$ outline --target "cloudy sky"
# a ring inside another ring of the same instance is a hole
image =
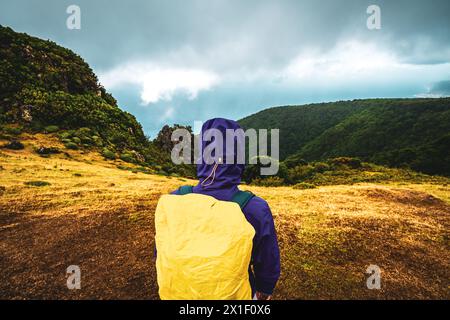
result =
[[[291,0],[266,1],[262,0],[58,0],[25,1],[17,0],[0,2],[0,24],[11,27],[17,31],[52,40],[77,52],[89,63],[99,77],[100,81],[117,99],[122,108],[136,115],[149,135],[154,136],[164,123],[192,124],[213,117],[225,117],[238,119],[271,106],[375,97],[437,97],[450,95],[450,1],[446,0]],[[66,27],[67,7],[74,4],[81,8],[81,30],[70,30]],[[381,30],[367,29],[368,5],[377,4],[381,10]]]

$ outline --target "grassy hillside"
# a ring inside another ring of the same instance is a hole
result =
[[[283,107],[268,109],[239,121],[243,126],[249,128],[280,128],[280,154],[282,159],[288,158],[288,162],[295,163],[302,159],[309,161],[315,161],[344,156],[357,157],[365,161],[396,167],[405,167],[431,174],[440,174],[450,176],[450,106],[450,98],[444,99],[388,99],[360,100],[312,105]]]
[[[99,84],[96,76],[86,62],[75,53],[52,42],[15,32],[11,29],[0,26],[0,137],[20,148],[20,141],[16,141],[21,133],[48,133],[56,135],[64,145],[57,150],[49,150],[45,143],[41,146],[54,153],[78,149],[99,151],[106,159],[119,158],[130,163],[135,163],[155,169],[164,174],[181,174],[187,176],[194,174],[190,166],[173,166],[169,154],[154,143],[146,138],[140,124],[133,115],[120,109],[115,99]]]
[[[193,181],[180,178],[155,175],[118,159],[106,161],[96,152],[68,150],[69,157],[60,153],[43,159],[33,151],[44,141],[52,147],[63,147],[58,138],[40,134],[34,135],[25,134],[20,137],[26,148],[22,150],[0,150],[0,258],[0,298],[97,299],[158,299],[152,248],[154,244],[154,212],[159,196]],[[281,249],[282,275],[274,295],[275,299],[449,299],[448,280],[450,276],[448,265],[449,258],[450,189],[448,185],[407,183],[366,183],[349,186],[325,186],[309,190],[294,189],[290,187],[271,188],[250,186],[243,187],[266,199],[272,208]],[[377,264],[382,270],[382,290],[367,290],[365,269],[371,264]],[[81,268],[81,290],[67,290],[65,268],[74,264]]]
[[[16,33],[11,29],[0,26],[0,85],[0,101],[1,115],[0,122],[5,123],[16,123],[27,129],[43,132],[48,126],[52,126],[54,131],[61,129],[78,129],[82,127],[87,127],[95,131],[95,135],[102,139],[102,143],[109,145],[117,145],[122,148],[141,148],[145,143],[145,138],[141,126],[132,115],[119,109],[114,98],[100,86],[95,75],[83,59],[68,49],[61,47],[50,41],[46,41],[24,34]]]
[[[329,103],[315,104],[300,106],[288,106],[269,108],[238,121],[245,128],[253,128],[258,129],[262,128],[271,129],[276,128],[281,129],[280,138],[280,158],[284,159],[324,132],[328,129],[336,125],[351,115],[365,109],[367,107],[364,103],[358,104],[350,102],[338,102],[334,103]]]

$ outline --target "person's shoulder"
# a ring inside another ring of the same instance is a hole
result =
[[[260,216],[261,217],[269,215],[272,216],[270,208],[267,202],[267,201],[260,197],[255,195],[251,198],[246,206],[245,205],[244,211],[248,211],[247,212],[256,216]]]
[[[255,205],[270,207],[269,206],[267,202],[267,201],[260,197],[256,195],[255,195],[250,199],[249,204],[252,203]]]

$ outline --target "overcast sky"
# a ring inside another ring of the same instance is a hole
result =
[[[450,0],[385,0],[281,0],[275,1],[253,0],[77,0],[43,0],[35,1],[15,0],[0,2],[0,24],[11,27],[17,31],[52,40],[79,53],[92,67],[107,90],[118,99],[120,107],[136,115],[149,135],[154,136],[164,123],[192,124],[196,120],[203,121],[212,117],[225,117],[238,119],[270,106],[375,97],[434,97],[450,95]],[[70,30],[66,27],[67,7],[74,4],[81,8],[81,30]],[[381,8],[381,30],[369,30],[366,23],[368,16],[366,9],[373,3]]]

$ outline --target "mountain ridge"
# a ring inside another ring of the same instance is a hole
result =
[[[398,99],[362,99],[295,106],[285,106],[269,108],[239,120],[242,127],[253,128],[280,128],[280,158],[292,166],[302,161],[318,161],[342,156],[359,157],[363,160],[395,167],[406,167],[426,173],[450,175],[449,159],[450,139],[450,98],[431,99],[417,98]]]

